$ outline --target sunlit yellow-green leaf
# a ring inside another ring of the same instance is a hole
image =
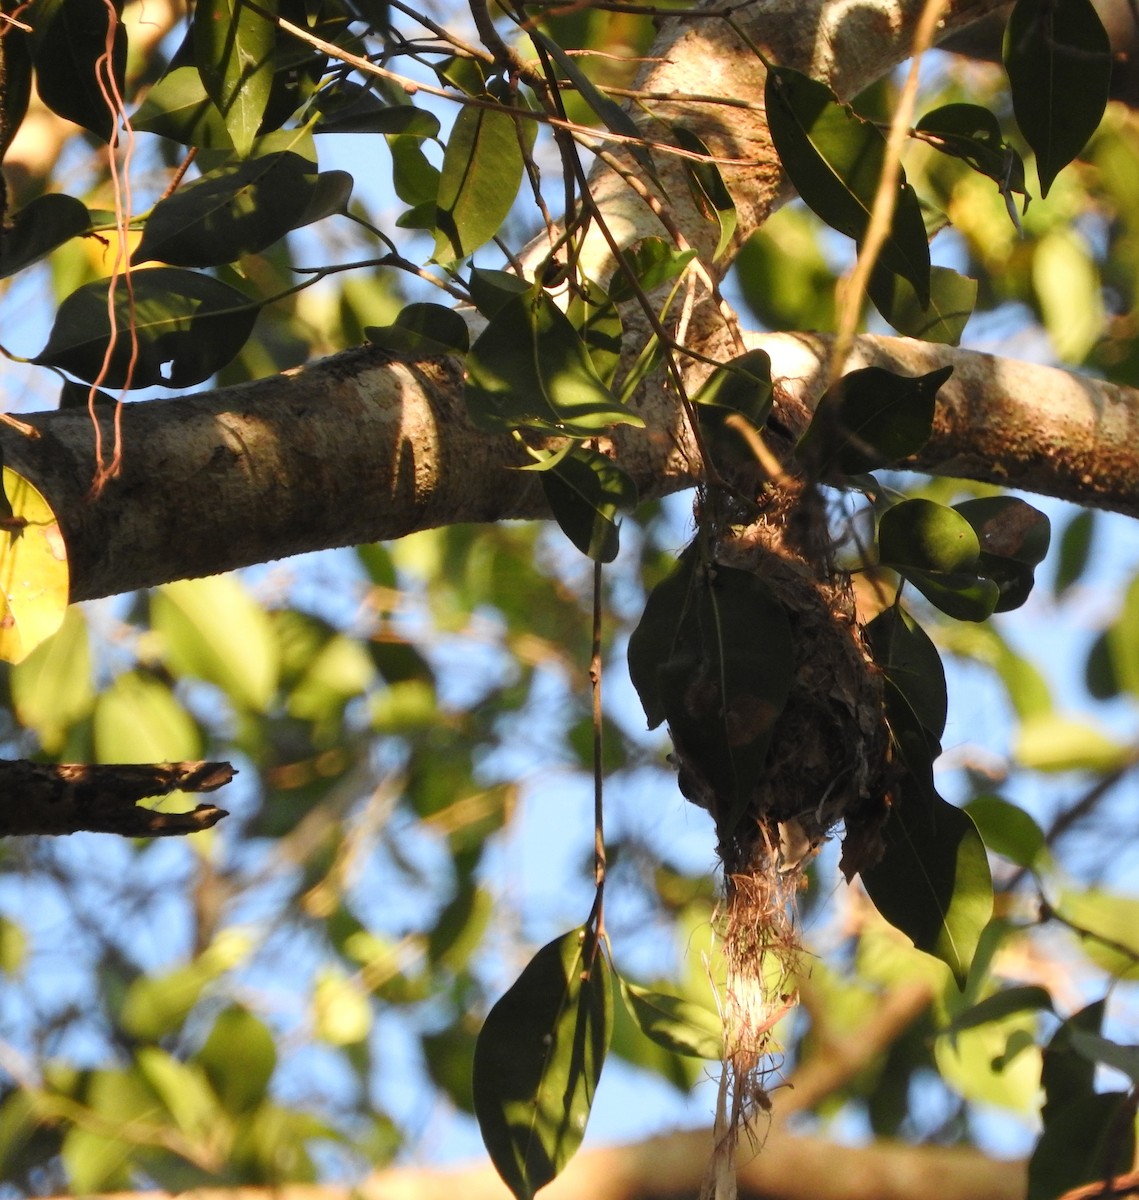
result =
[[[338,974],[326,973],[317,983],[313,996],[313,1012],[316,1036],[323,1041],[340,1046],[361,1042],[367,1037],[372,1025],[372,1013],[370,1003],[366,995],[357,983]]]
[[[1128,746],[1114,740],[1091,723],[1053,711],[1034,714],[1022,722],[1014,747],[1014,756],[1021,765],[1039,771],[1058,771],[1079,770],[1108,771],[1124,765],[1132,753]]]
[[[95,696],[87,624],[81,609],[73,606],[67,610],[62,626],[54,635],[43,642],[22,662],[13,667],[11,674],[12,699],[21,726],[35,731],[45,752],[56,755],[62,750],[69,728],[92,710]]]
[[[69,573],[67,553],[57,520],[46,500],[30,482],[9,468],[3,467],[3,486],[7,504],[0,530],[0,660],[17,664],[61,626],[69,597]]]

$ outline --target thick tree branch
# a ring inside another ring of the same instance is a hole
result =
[[[235,773],[229,763],[203,761],[159,764],[40,764],[22,760],[0,760],[0,836],[55,835],[84,831],[113,833],[131,838],[182,835],[210,828],[228,814],[214,805],[199,805],[190,812],[169,813],[138,807],[139,800],[168,795],[174,791],[211,792],[229,782]]]

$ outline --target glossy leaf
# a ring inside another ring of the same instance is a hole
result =
[[[697,253],[693,250],[679,251],[662,238],[648,237],[640,241],[635,248],[624,256],[629,273],[619,268],[611,278],[609,286],[610,298],[619,303],[633,299],[636,293],[633,281],[646,293],[650,293],[657,288],[678,278]]]
[[[588,285],[572,295],[566,310],[568,319],[582,338],[594,367],[606,387],[612,387],[621,360],[623,324],[616,303],[596,286]]]
[[[199,0],[194,12],[193,25],[194,57],[205,91],[225,121],[226,128],[238,153],[243,156],[248,155],[258,134],[273,85],[275,68],[276,27],[271,18],[277,12],[278,0],[264,0],[258,7],[268,10],[269,16],[257,11],[243,0]]]
[[[118,119],[101,92],[97,79],[97,65],[106,53],[108,30],[108,8],[105,0],[37,0],[19,15],[32,27],[31,50],[39,96],[51,110],[95,134],[104,141],[109,141]],[[120,19],[114,31],[112,60],[114,79],[121,95],[124,89],[124,70],[127,52],[127,38],[125,28]],[[121,15],[122,1],[115,0],[115,13]],[[98,67],[105,72],[105,64]]]
[[[888,509],[880,520],[878,537],[881,563],[905,573],[912,569],[950,574],[969,571],[977,566],[980,552],[980,542],[970,523],[955,510],[928,500],[918,498],[904,501]]]
[[[871,274],[867,289],[870,299],[884,319],[900,334],[936,344],[958,345],[976,304],[978,285],[976,280],[945,267],[935,265],[931,268],[929,304],[923,306],[911,284],[901,276],[876,265]]]
[[[633,411],[618,404],[598,376],[585,345],[565,315],[541,290],[518,294],[506,300],[468,352],[465,398],[475,424],[488,431],[520,427],[581,437],[592,436],[615,424],[644,425]]]
[[[899,607],[891,607],[884,610],[865,626],[864,632],[876,665],[897,688],[923,727],[939,741],[944,731],[947,713],[948,701],[944,669],[936,647],[922,628],[909,614]]]
[[[1009,18],[1004,45],[1004,60],[1010,83],[1015,117],[1023,135],[1035,153],[1042,196],[1046,196],[1057,173],[1081,151],[1103,117],[1109,90],[1112,60],[1109,38],[1090,0],[1018,0]]]
[[[186,146],[196,146],[203,149],[233,150],[234,142],[224,118],[210,99],[197,68],[188,64],[172,67],[147,94],[143,102],[131,118],[135,131],[155,133]]]
[[[598,562],[610,562],[616,557],[619,546],[618,512],[631,510],[637,503],[637,489],[631,477],[612,459],[591,447],[577,447],[567,454],[550,456],[555,460],[541,474],[543,489],[556,522],[579,551]]]
[[[469,331],[466,323],[460,315],[452,309],[431,303],[417,302],[404,307],[391,325],[382,327],[366,327],[364,331],[369,341],[396,356],[416,359],[467,352],[469,346]]]
[[[473,1084],[475,1109],[484,1143],[499,1174],[518,1200],[530,1200],[536,1191],[558,1175],[581,1143],[613,1028],[612,991],[608,961],[592,941],[583,941],[584,930],[574,930],[543,947],[488,1015],[476,1043]]]
[[[884,832],[885,852],[879,864],[862,872],[863,881],[875,906],[885,919],[909,937],[916,947],[946,962],[962,989],[983,930],[992,915],[993,900],[991,879],[985,848],[969,815],[942,799],[932,788],[905,786],[891,810]]]
[[[462,108],[447,141],[439,181],[437,198],[435,259],[445,263],[468,256],[496,234],[513,205],[523,173],[522,144],[531,145],[534,134],[533,122],[504,110],[470,106]]]
[[[286,152],[251,158],[210,171],[157,204],[145,224],[142,240],[133,256],[132,262],[161,261],[175,266],[204,267],[236,261],[241,255],[260,252],[303,223],[307,209],[315,193],[317,177],[315,165],[297,153]]]
[[[1005,1018],[1010,1015],[1027,1011],[1053,1012],[1052,998],[1047,989],[1037,985],[1025,985],[1002,989],[956,1015],[941,1033],[951,1034]]]
[[[626,1007],[641,1031],[655,1042],[676,1054],[715,1061],[723,1058],[723,1035],[721,1018],[712,1009],[681,997],[660,992],[621,980],[620,985]]]
[[[182,388],[203,381],[233,359],[249,337],[260,306],[228,285],[205,275],[168,266],[138,272],[133,275],[133,317],[139,352],[128,384],[132,389],[161,384]],[[107,306],[107,280],[85,285],[66,298],[60,306],[47,344],[33,362],[58,367],[90,382],[100,375],[110,334]],[[115,298],[117,332],[109,369],[102,383],[115,390],[127,385],[132,349],[130,332],[132,313],[124,282],[120,279]]]
[[[674,124],[670,128],[678,146],[685,150],[704,156],[708,161],[682,160],[695,206],[704,218],[715,223],[718,229],[717,244],[712,256],[713,261],[719,259],[730,244],[737,225],[737,215],[734,202],[706,145],[697,135],[683,126]]]
[[[489,320],[497,315],[500,309],[509,301],[516,297],[533,291],[535,285],[513,273],[505,271],[471,267],[469,287],[472,300],[481,315]]]
[[[905,571],[905,578],[932,604],[947,615],[961,621],[982,622],[993,614],[1000,599],[1000,588],[994,580],[969,573],[940,573],[909,569]]]
[[[373,90],[350,81],[340,81],[334,99],[322,93],[320,104],[321,117],[314,129],[314,133],[368,133],[395,136],[406,134],[421,138],[436,138],[440,131],[440,123],[434,114],[408,103],[385,103]]]
[[[46,500],[32,484],[9,467],[3,467],[3,489],[7,510],[0,524],[0,660],[18,664],[61,627],[69,601],[69,571],[67,551],[58,522]]]
[[[961,159],[974,169],[996,181],[1002,194],[1015,193],[1023,196],[1026,208],[1029,199],[1025,185],[1024,167],[1020,155],[1004,140],[997,118],[987,108],[969,103],[951,103],[930,111],[921,117],[915,125],[915,134],[944,153]]]
[[[72,238],[87,232],[91,227],[91,218],[85,205],[73,197],[61,194],[48,194],[36,198],[9,218],[10,222],[0,243],[0,278],[7,277],[38,261]]]
[[[435,215],[434,209],[440,182],[440,170],[428,160],[422,148],[422,138],[416,135],[389,136],[387,140],[392,159],[392,184],[398,198],[414,208],[418,206],[430,206],[431,218],[426,227],[432,227]]]
[[[745,353],[715,368],[692,398],[700,418],[723,418],[737,413],[757,429],[763,426],[771,410],[773,397],[770,357],[762,349]]]
[[[810,426],[796,448],[796,455],[824,479],[836,473],[855,475],[896,462],[920,450],[931,434],[937,392],[953,371],[947,366],[922,376],[906,377],[882,368],[872,367],[849,372],[830,387],[819,401]],[[899,520],[902,526],[917,519],[918,510],[908,510],[903,518],[882,519],[884,526]],[[922,516],[926,524],[933,521],[932,513]]]
[[[840,105],[828,87],[790,68],[770,67],[766,80],[766,108],[771,135],[783,166],[803,201],[825,222],[861,244],[866,233],[885,158],[886,141],[875,125],[857,117],[849,107]],[[883,266],[909,281],[924,309],[930,297],[930,261],[926,231],[917,197],[902,175],[899,181],[891,227],[878,259]]]

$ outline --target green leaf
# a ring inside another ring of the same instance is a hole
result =
[[[489,1013],[476,1043],[473,1084],[475,1110],[484,1142],[497,1171],[518,1200],[530,1200],[537,1190],[557,1176],[580,1145],[609,1043],[613,1019],[609,962],[586,931],[574,929],[541,949]]]
[[[543,291],[536,289],[507,298],[472,347],[467,358],[466,400],[475,425],[490,432],[520,427],[579,437],[591,437],[616,423],[643,427],[643,420],[629,409],[619,405],[597,375],[585,345],[565,315]]]
[[[388,136],[387,140],[392,158],[392,185],[399,199],[411,206],[413,212],[420,207],[430,207],[430,219],[425,222],[424,228],[434,228],[436,200],[439,192],[440,170],[428,160],[422,148],[422,138],[416,135]]]
[[[615,271],[609,283],[609,295],[614,302],[621,303],[634,299],[636,293],[633,281],[647,294],[657,288],[678,278],[697,253],[693,250],[679,251],[662,238],[649,237],[641,240],[634,249],[626,253],[625,262],[633,279],[621,267]]]
[[[992,915],[993,900],[991,879],[985,848],[969,815],[942,799],[932,788],[904,786],[884,829],[885,853],[877,865],[861,872],[869,897],[885,919],[911,939],[916,947],[946,962],[962,989],[983,930]]]
[[[120,674],[110,686],[98,696],[93,717],[93,735],[97,761],[103,763],[167,762],[195,760],[201,757],[203,747],[201,734],[195,721],[165,683],[139,670]]]
[[[61,194],[49,194],[38,197],[12,216],[0,244],[0,278],[5,278],[38,261],[72,238],[88,232],[91,227],[91,218],[85,205],[73,197]]]
[[[971,573],[940,573],[909,569],[904,573],[907,580],[936,607],[947,615],[961,621],[982,622],[994,613],[1000,598],[999,585],[992,579],[979,577]]]
[[[1004,61],[1009,78],[1016,121],[1035,154],[1042,196],[1046,196],[1057,173],[1081,151],[1103,117],[1109,92],[1112,58],[1109,38],[1090,0],[1017,0],[1009,19],[1004,42]]]
[[[771,410],[773,399],[770,358],[765,351],[755,349],[716,367],[692,398],[702,423],[706,418],[722,418],[734,414],[742,415],[756,429],[763,427]]]
[[[13,24],[5,31],[3,51],[4,55],[4,86],[0,90],[0,161],[2,161],[20,128],[28,110],[32,86],[31,35]]]
[[[1106,633],[1106,649],[1109,653],[1111,676],[1117,687],[1139,697],[1139,575],[1128,586],[1120,615]]]
[[[118,119],[99,89],[96,66],[106,53],[108,29],[108,9],[105,0],[35,0],[19,15],[32,27],[31,52],[36,74],[36,86],[41,99],[52,111],[92,132],[104,141],[109,141]],[[120,96],[125,89],[124,70],[127,53],[127,35],[120,19],[115,28],[111,60],[114,77]],[[114,9],[121,16],[122,0],[115,0]]]
[[[697,553],[691,548],[682,554],[675,568],[649,594],[641,617],[629,640],[627,655],[630,677],[647,717],[649,729],[657,728],[667,716],[660,688],[658,671],[676,655],[685,615],[694,603],[698,572],[701,570]]]
[[[278,643],[264,609],[254,601],[237,578],[229,574],[170,583],[152,593],[150,605],[152,627],[161,637],[165,659],[176,676],[189,676],[210,682],[221,688],[236,708],[265,713],[276,691],[278,668]]]
[[[1041,1084],[1045,1094],[1045,1102],[1041,1114],[1045,1125],[1068,1104],[1084,1100],[1094,1095],[1095,1069],[1093,1062],[1076,1050],[1072,1042],[1074,1032],[1089,1032],[1098,1034],[1101,1030],[1106,1001],[1098,1000],[1076,1012],[1059,1026],[1044,1049],[1042,1059]]]
[[[183,145],[215,150],[233,150],[234,143],[223,117],[209,97],[196,66],[186,64],[170,69],[148,93],[143,103],[131,118],[133,128],[137,131],[151,133],[168,138]]]
[[[338,81],[335,92],[322,92],[319,103],[320,119],[314,128],[314,133],[369,133],[389,136],[410,135],[420,138],[436,138],[440,131],[440,123],[434,114],[408,103],[391,103],[381,99],[372,89],[348,80]]]
[[[63,749],[70,728],[92,711],[95,695],[87,625],[81,610],[74,606],[67,609],[60,628],[11,671],[10,682],[13,709],[20,725],[35,732],[44,751],[50,755],[58,755]]]
[[[1037,872],[1047,869],[1050,864],[1050,855],[1044,834],[1039,825],[1025,810],[997,795],[983,795],[975,798],[967,805],[966,810],[977,826],[983,841],[990,851],[1003,856],[1021,867]]]
[[[541,480],[546,497],[558,525],[582,553],[599,562],[610,562],[616,557],[619,546],[619,532],[616,516],[619,511],[631,511],[637,501],[637,488],[631,477],[612,459],[591,447],[577,447],[567,454],[550,456],[555,460],[542,470]]]
[[[1139,899],[1117,895],[1102,889],[1093,888],[1081,891],[1070,888],[1062,892],[1054,907],[1056,914],[1081,938],[1081,947],[1086,957],[1118,980],[1139,980]]]
[[[534,293],[534,284],[513,273],[505,271],[471,267],[469,288],[472,300],[481,315],[490,321],[506,303],[517,296]]]
[[[182,388],[205,380],[236,356],[252,330],[260,306],[238,291],[207,275],[164,266],[133,274],[133,321],[139,349],[129,387],[139,388],[160,384]],[[110,335],[106,279],[82,286],[61,303],[47,345],[32,362],[58,367],[90,382],[100,376]],[[112,390],[126,386],[132,353],[131,325],[132,311],[125,283],[120,279],[115,298],[117,334],[108,372],[101,382]]]
[[[437,232],[434,256],[439,262],[448,262],[468,256],[497,233],[514,202],[524,171],[522,145],[531,146],[535,131],[533,122],[503,109],[464,106],[456,120],[445,149],[437,193]]]
[[[922,306],[912,285],[904,278],[876,264],[868,284],[868,295],[880,314],[898,333],[935,344],[958,345],[975,306],[978,290],[978,282],[947,267],[932,266],[930,280],[930,299],[928,305]]]
[[[463,318],[454,310],[433,303],[417,302],[406,306],[400,311],[392,325],[381,327],[366,327],[364,332],[369,341],[394,355],[414,360],[442,355],[465,354],[469,347],[469,330]]]
[[[1095,530],[1095,514],[1093,510],[1085,509],[1076,513],[1066,525],[1059,541],[1057,566],[1053,587],[1054,597],[1060,598],[1081,579],[1088,563]]]
[[[969,571],[977,566],[980,552],[980,542],[972,526],[964,516],[952,509],[929,500],[919,498],[904,501],[891,507],[881,516],[878,538],[881,564],[906,573],[911,569],[951,574]]]
[[[251,1112],[267,1097],[269,1083],[276,1066],[277,1054],[273,1034],[261,1020],[246,1008],[231,1004],[217,1015],[207,1039],[195,1058],[204,1070],[225,1111],[238,1117]]]
[[[766,84],[766,108],[771,136],[783,166],[803,201],[824,221],[860,244],[865,236],[885,160],[886,142],[877,128],[838,103],[828,87],[790,68],[770,67]],[[930,263],[927,237],[919,201],[901,174],[891,226],[878,258],[883,266],[906,279],[914,289],[922,309],[929,305],[930,293]]]
[[[210,171],[157,204],[145,224],[142,239],[132,258],[132,262],[160,261],[176,266],[201,267],[233,262],[242,255],[260,252],[302,224],[316,187],[317,173],[314,164],[297,154],[286,152],[248,159]]]
[[[1139,1084],[1139,1045],[1123,1045],[1089,1032],[1077,1030],[1072,1030],[1070,1037],[1070,1043],[1077,1052],[1093,1062],[1106,1064],[1127,1075],[1133,1083]]]
[[[737,225],[737,216],[735,204],[705,143],[695,133],[675,123],[669,127],[678,146],[682,149],[704,156],[708,161],[681,160],[696,209],[708,220],[715,222],[719,231],[717,245],[712,257],[714,261],[718,260],[729,246]]]
[[[1082,1096],[1066,1105],[1046,1123],[1029,1163],[1027,1200],[1055,1200],[1082,1185],[1094,1184],[1129,1167],[1132,1161],[1135,1137],[1133,1120],[1125,1120],[1128,1113],[1128,1096],[1119,1092],[1107,1092]]]
[[[723,1038],[722,1023],[718,1014],[709,1008],[684,998],[646,988],[621,979],[620,987],[627,1009],[642,1032],[655,1042],[676,1054],[715,1061],[723,1058]]]
[[[621,360],[623,325],[616,303],[598,287],[588,284],[585,288],[575,291],[566,309],[567,317],[583,339],[594,367],[606,387],[611,387]]]
[[[1126,744],[1113,739],[1092,723],[1053,711],[1035,714],[1022,721],[1017,733],[1013,748],[1014,757],[1021,766],[1038,771],[1063,771],[1082,770],[1102,772],[1120,769],[1133,759],[1133,750]]]
[[[892,607],[884,610],[865,626],[864,633],[876,664],[899,691],[921,724],[936,740],[940,740],[945,728],[948,701],[944,670],[938,651],[923,629],[909,614],[899,607]]]
[[[1013,1014],[1028,1011],[1053,1011],[1052,997],[1046,989],[1036,984],[1006,988],[991,995],[956,1015],[940,1033],[952,1034],[988,1023],[1001,1020]]]
[[[1018,153],[1004,140],[997,118],[987,108],[969,103],[951,103],[930,111],[918,120],[914,131],[920,138],[944,153],[961,159],[974,169],[996,181],[1002,194],[1016,193],[1024,197],[1025,209],[1029,199],[1026,189],[1023,161]]]
[[[906,377],[882,368],[870,367],[848,373],[827,389],[817,406],[810,425],[796,448],[796,455],[825,479],[837,472],[853,476],[896,462],[920,450],[931,434],[937,392],[952,373],[952,367],[943,367],[922,376]],[[917,510],[908,510],[901,524],[916,520]],[[883,525],[888,526],[888,512],[883,518]]]
[[[271,18],[277,12],[278,0],[264,0],[259,4],[270,16],[257,11],[244,0],[199,0],[193,16],[193,44],[195,60],[205,91],[225,121],[226,128],[239,155],[248,156],[258,134],[273,85],[275,70],[276,27]]]

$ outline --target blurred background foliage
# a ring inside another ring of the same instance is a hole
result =
[[[585,918],[592,894],[591,749],[588,692],[591,569],[553,529],[511,524],[452,528],[72,608],[60,632],[17,667],[0,667],[0,731],[5,755],[102,762],[229,758],[241,772],[222,798],[230,819],[183,842],[127,843],[91,834],[0,846],[0,1190],[10,1194],[343,1179],[391,1161],[476,1153],[469,1068],[480,1019],[538,945]],[[784,1066],[825,1049],[857,1027],[890,988],[928,978],[937,1000],[878,1063],[805,1118],[846,1136],[895,1135],[1026,1153],[1037,1133],[1043,1052],[1068,1016],[1109,995],[1105,1033],[1139,1042],[1139,900],[1134,894],[1139,710],[1139,538],[1130,522],[1053,505],[1055,548],[1026,609],[975,627],[921,614],[949,665],[950,720],[940,785],[973,813],[993,857],[999,908],[964,992],[880,920],[859,889],[839,884],[833,847],[816,860],[800,914],[807,955],[800,1008],[783,1023]],[[905,157],[909,181],[953,222],[933,242],[935,259],[978,278],[981,294],[965,343],[998,352],[1079,366],[1138,387],[1139,123],[1131,110],[1113,106],[1090,147],[1014,228],[992,182],[915,142]],[[604,573],[605,745],[611,864],[609,927],[616,962],[626,975],[711,1004],[705,956],[718,892],[710,821],[680,797],[662,737],[647,734],[623,666],[628,631],[690,532],[684,500],[642,507],[624,522],[621,557]],[[424,290],[392,270],[345,273],[271,305],[219,384],[260,377],[360,341]],[[799,204],[781,210],[742,252],[726,289],[761,326],[830,329],[848,250]],[[710,1118],[709,1068],[649,1043],[619,1010],[611,1064],[594,1114],[594,1140]],[[583,9],[548,23],[559,44],[602,52],[580,60],[600,83],[625,86],[653,31],[646,18]],[[233,269],[267,293],[292,285],[295,268],[363,257],[360,226],[336,222],[286,238]],[[35,274],[18,276],[3,297],[6,330],[106,272],[105,248],[86,238],[63,244]],[[989,104],[1012,129],[998,69],[931,55],[924,107],[962,100]],[[107,179],[89,144],[71,138],[47,174],[9,172],[21,205],[61,178],[93,207],[109,205]],[[394,199],[376,184],[391,168],[381,147],[360,170],[352,211],[387,229]],[[45,402],[42,378],[7,366],[8,392],[23,408]],[[982,489],[897,476],[891,485],[947,502]],[[151,85],[171,47],[162,41],[131,69],[136,93]],[[170,164],[156,156],[137,165],[140,195],[161,190]],[[516,245],[536,226],[521,204],[507,231]],[[864,113],[888,110],[889,81],[859,102]],[[368,142],[346,136],[334,166]]]

